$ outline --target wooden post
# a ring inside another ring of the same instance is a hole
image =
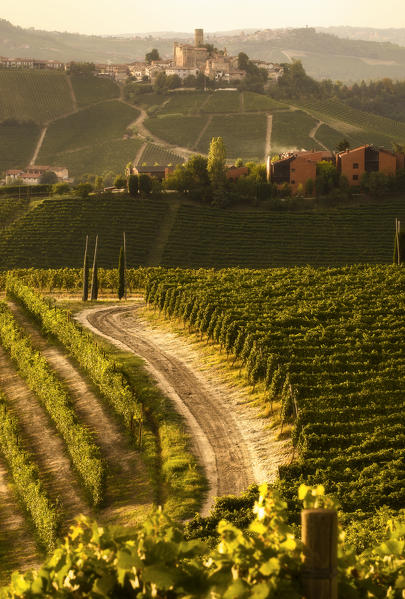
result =
[[[305,557],[302,572],[304,595],[305,599],[337,599],[337,514],[335,510],[329,509],[307,509],[302,511],[301,517],[302,523],[302,540],[304,547]]]
[[[397,262],[399,267],[401,264],[401,249],[400,244],[401,238],[400,240],[401,225],[399,220],[397,218],[396,221],[396,225],[397,233],[396,231],[397,247]]]

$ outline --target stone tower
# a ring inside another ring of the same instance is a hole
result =
[[[195,47],[199,47],[203,45],[204,41],[204,33],[203,29],[195,29]]]

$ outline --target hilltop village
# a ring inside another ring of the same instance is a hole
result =
[[[194,36],[194,44],[174,42],[173,59],[163,59],[159,58],[122,64],[98,63],[94,64],[94,71],[97,76],[109,77],[118,82],[125,82],[129,77],[138,81],[153,80],[161,73],[178,76],[181,80],[185,80],[189,75],[196,76],[202,73],[207,79],[226,82],[241,81],[246,77],[246,71],[240,68],[238,62],[238,56],[230,56],[226,49],[218,50],[211,45],[204,43],[204,29],[195,29]],[[70,71],[72,64],[71,62],[66,63],[54,60],[38,60],[34,58],[16,58],[0,57],[0,69],[28,69],[39,70],[46,69]],[[282,65],[260,60],[251,60],[252,64],[266,72],[269,80],[277,81],[283,73]]]

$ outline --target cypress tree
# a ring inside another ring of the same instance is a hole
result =
[[[98,234],[96,237],[94,253],[93,265],[92,274],[91,298],[91,300],[97,300],[98,296],[98,282],[97,261],[98,239]]]
[[[118,285],[118,297],[120,301],[124,296],[125,294],[125,279],[124,256],[124,251],[122,246],[121,245],[119,257],[118,272],[118,278],[119,276]]]
[[[83,288],[82,301],[87,301],[88,299],[89,274],[88,263],[88,235],[86,235],[86,239],[84,256],[83,269]]]

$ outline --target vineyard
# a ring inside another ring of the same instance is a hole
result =
[[[27,122],[17,123],[12,121],[0,123],[0,172],[10,168],[23,168],[29,161],[34,151],[35,146],[39,138],[40,132],[38,125],[33,122]]]
[[[167,210],[167,204],[161,200],[135,200],[129,197],[95,198],[87,199],[48,199],[16,221],[3,231],[0,238],[0,264],[3,268],[26,267],[47,267],[74,266],[78,267],[82,264],[85,238],[89,235],[90,243],[94,244],[95,235],[99,234],[99,265],[105,267],[114,267],[117,263],[123,232],[127,233],[128,247],[128,266],[145,264],[159,230],[160,225]]]
[[[234,115],[214,116],[211,122],[201,138],[196,150],[207,154],[212,137],[222,136],[224,140],[225,145],[227,149],[227,157],[235,159],[239,157],[261,161],[265,153],[266,125],[266,116],[263,114],[244,114],[240,115]]]
[[[405,380],[404,376],[405,356],[402,340],[404,335],[404,271],[395,267],[353,266],[339,269],[315,270],[311,268],[279,269],[264,271],[158,271],[150,277],[146,292],[146,300],[171,318],[180,318],[192,329],[218,344],[245,374],[251,385],[261,385],[267,396],[264,407],[265,414],[278,413],[281,425],[293,424],[292,438],[298,454],[292,464],[280,468],[280,488],[291,503],[300,482],[325,483],[328,492],[335,494],[345,512],[370,515],[379,507],[386,506],[398,511],[404,504],[404,438],[403,417]]]
[[[310,264],[314,266],[343,265],[357,263],[391,263],[393,252],[393,228],[396,217],[405,221],[405,208],[402,198],[387,200],[380,204],[324,211],[280,212],[253,211],[249,212],[229,211],[185,204],[180,206],[168,235],[165,228],[170,207],[167,199],[135,199],[122,195],[111,198],[92,197],[86,200],[75,198],[48,199],[16,220],[0,233],[0,268],[48,267],[81,267],[85,235],[90,235],[92,244],[97,233],[100,237],[99,264],[103,267],[115,267],[117,263],[123,230],[127,233],[128,251],[128,266],[155,264],[149,261],[156,243],[163,239],[160,266],[197,268],[202,267],[226,268],[230,266],[267,268],[277,266],[294,266]]]
[[[273,115],[272,146],[272,150],[282,152],[290,148],[302,150],[321,149],[314,139],[310,138],[310,133],[316,124],[316,120],[307,114],[301,111],[294,111],[290,112],[279,112]]]
[[[17,219],[21,215],[28,209],[29,201],[27,198],[13,199],[15,198],[0,198],[0,229],[7,227],[12,221]]]
[[[30,71],[18,70],[14,71],[0,70],[0,122],[7,119],[15,119],[19,121],[33,121],[37,123],[42,123],[60,116],[73,110],[73,105],[66,75],[60,72],[44,71]]]
[[[169,402],[149,379],[138,360],[112,350],[78,325],[66,311],[56,306],[53,299],[45,299],[32,291],[31,284],[50,284],[49,273],[24,271],[23,279],[9,276],[7,280],[7,302],[0,302],[0,421],[0,451],[7,467],[9,480],[5,481],[1,461],[0,476],[2,484],[0,503],[3,517],[6,499],[12,507],[14,520],[19,517],[19,503],[24,507],[23,518],[28,528],[23,534],[26,543],[34,537],[38,550],[50,550],[79,513],[95,516],[103,523],[121,524],[134,523],[145,517],[153,503],[164,503],[169,513],[178,518],[191,516],[200,505],[204,480],[189,449],[189,437]],[[34,554],[22,558],[21,537],[11,551],[3,551],[3,528],[0,532],[0,579],[4,580],[11,563],[20,567],[36,558]],[[68,274],[59,271],[52,274],[52,285],[80,285],[80,271]],[[118,274],[114,272],[105,274],[105,282],[116,284]],[[133,284],[139,286],[139,273],[133,273]],[[1,521],[6,530],[11,523]]]
[[[99,103],[63,119],[57,121],[49,127],[46,137],[39,156],[39,161],[45,164],[52,159],[55,153],[75,149],[80,147],[99,144],[111,139],[122,138],[128,125],[137,118],[139,112],[124,104],[114,100]]]
[[[180,156],[155,144],[148,143],[145,148],[139,160],[138,164],[152,166],[157,164],[160,165],[170,165],[175,166],[179,164],[183,163],[184,159]]]
[[[120,93],[118,85],[108,78],[94,77],[86,77],[71,75],[71,81],[76,99],[79,106],[84,106],[103,100],[113,99],[119,97]]]

